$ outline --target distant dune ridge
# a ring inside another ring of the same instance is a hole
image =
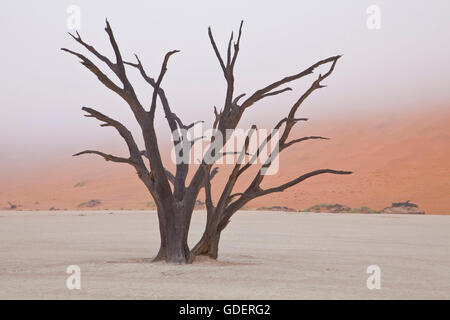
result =
[[[379,211],[396,202],[411,201],[427,214],[450,214],[450,108],[424,110],[386,115],[382,114],[341,119],[312,119],[298,128],[293,134],[293,138],[310,135],[321,135],[332,139],[324,141],[307,141],[285,151],[280,160],[279,174],[265,178],[263,187],[277,185],[307,171],[323,168],[354,171],[351,176],[340,176],[324,175],[312,178],[286,191],[266,196],[249,203],[248,209],[277,206],[301,210],[323,203],[340,204],[353,208],[367,207]],[[68,155],[67,160],[54,165],[48,165],[30,174],[14,176],[14,184],[4,183],[0,187],[0,208],[16,210],[48,210],[52,208],[58,210],[101,209],[138,209],[147,210],[154,209],[151,199],[131,168],[123,165],[106,162],[96,157],[72,158]],[[214,179],[213,192],[216,196],[223,186],[232,166],[220,166],[219,173]],[[236,186],[238,191],[245,187],[244,180]],[[248,179],[256,170],[249,170]],[[199,200],[204,202],[204,196],[201,192]]]

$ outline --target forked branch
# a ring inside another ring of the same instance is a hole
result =
[[[73,156],[77,156],[87,154],[94,154],[98,155],[102,157],[107,161],[109,161],[121,163],[127,163],[132,165],[136,165],[131,158],[126,158],[115,156],[98,151],[94,150],[87,150],[80,152],[73,155]]]

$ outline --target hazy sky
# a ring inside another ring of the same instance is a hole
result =
[[[97,148],[106,151],[113,143],[122,144],[120,137],[112,129],[99,127],[96,120],[82,117],[81,106],[92,106],[115,118],[121,119],[136,132],[130,111],[117,95],[110,92],[72,56],[59,50],[62,46],[87,54],[85,50],[67,35],[68,5],[77,5],[81,10],[81,34],[84,40],[112,58],[112,53],[105,30],[105,16],[109,19],[124,57],[130,61],[137,52],[150,75],[157,76],[163,56],[169,50],[178,49],[182,52],[173,56],[163,83],[174,111],[188,121],[196,119],[212,120],[212,105],[222,106],[225,90],[224,79],[207,37],[207,27],[211,26],[220,49],[224,52],[230,31],[237,31],[241,19],[245,20],[240,54],[236,66],[236,93],[251,93],[260,87],[287,75],[296,73],[320,59],[337,54],[344,54],[332,76],[326,80],[328,88],[314,95],[303,107],[301,114],[326,120],[336,115],[348,117],[369,112],[387,112],[399,108],[428,108],[449,104],[450,46],[450,1],[364,1],[360,0],[350,1],[146,1],[21,1],[3,0],[0,5],[1,50],[0,55],[1,72],[0,163],[4,172],[13,166],[25,168],[51,157],[61,161],[80,149]],[[290,105],[314,78],[296,83],[295,90],[254,107],[244,120],[243,125],[253,122],[269,124],[284,116]],[[366,26],[369,5],[379,5],[381,29],[372,31]],[[148,104],[151,91],[132,68],[129,73],[143,102]],[[161,131],[168,138],[163,116],[159,116]]]

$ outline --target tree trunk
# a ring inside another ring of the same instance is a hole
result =
[[[165,225],[159,213],[158,212],[159,221],[160,239],[161,243],[160,244],[160,248],[157,255],[156,256],[153,260],[153,262],[161,261],[162,260],[166,260],[167,256],[167,243]]]
[[[166,223],[164,212],[161,206],[157,203],[156,202],[159,227],[160,235],[160,248],[156,256],[153,260],[153,262],[162,261],[162,260],[166,260],[167,256],[167,234],[166,230],[167,222]]]
[[[181,228],[167,228],[165,231],[161,232],[162,235],[160,248],[157,255],[152,261],[155,262],[164,260],[168,263],[183,264],[192,262],[190,251],[187,242],[188,227],[182,225]]]
[[[207,256],[214,259],[217,259],[218,255],[218,251],[220,238],[220,233],[221,232],[217,231],[213,233],[212,234],[205,231],[201,239],[200,240],[192,250],[192,255],[197,256],[202,255]]]
[[[186,223],[182,223],[178,221],[173,225],[169,226],[168,230],[167,235],[166,261],[169,263],[184,264],[192,262],[191,257],[190,251],[187,243],[187,239],[189,227]]]
[[[217,259],[218,255],[219,244],[221,232],[218,227],[218,217],[219,215],[215,212],[210,212],[208,214],[206,227],[201,239],[192,250],[191,252],[193,256],[197,256],[202,255],[207,256],[214,259]]]
[[[190,252],[187,241],[190,222],[183,209],[181,208],[163,209],[163,205],[157,205],[161,243],[159,251],[153,261],[153,262],[164,260],[168,263],[182,264],[189,263],[192,261]]]

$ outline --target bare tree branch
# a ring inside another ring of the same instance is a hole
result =
[[[227,52],[227,66],[229,66],[231,62],[231,46],[233,38],[233,32],[231,32],[231,35],[228,43]]]
[[[272,96],[274,96],[287,91],[292,91],[292,88],[288,87],[283,89],[282,89],[263,94],[258,98],[257,99],[255,102],[267,97]]]
[[[114,127],[119,133],[125,141],[128,147],[130,153],[130,157],[137,163],[142,162],[142,166],[143,164],[142,159],[140,156],[140,152],[134,139],[131,133],[123,124],[118,121],[111,118],[92,108],[87,107],[83,107],[82,110],[88,113],[87,117],[93,117],[105,123],[102,126],[108,125]]]
[[[237,180],[239,176],[239,171],[244,155],[248,153],[249,146],[251,137],[257,129],[256,125],[253,125],[247,134],[247,136],[240,154],[239,158],[236,163],[231,174],[230,174],[227,182],[223,190],[219,200],[217,204],[217,209],[221,212],[230,201],[230,196]]]
[[[294,144],[304,141],[308,140],[317,139],[329,140],[329,138],[327,138],[319,136],[307,136],[309,137],[304,137],[292,140],[280,146],[280,151]]]
[[[103,122],[102,127],[109,126],[114,127],[119,133],[125,141],[129,150],[130,158],[124,158],[119,157],[92,150],[88,150],[75,154],[75,156],[90,153],[99,155],[103,157],[108,161],[118,162],[131,164],[136,170],[139,177],[149,189],[153,193],[153,181],[151,178],[150,173],[143,161],[138,147],[130,131],[122,124],[118,121],[111,118],[92,108],[84,107],[81,109],[88,113],[85,117],[93,117]]]
[[[158,78],[154,86],[151,105],[150,112],[151,117],[153,117],[155,112],[157,96],[158,96],[160,86],[163,78],[167,70],[167,66],[170,56],[178,52],[181,52],[178,50],[174,50],[167,53],[166,54],[164,60],[162,64],[160,73]],[[166,116],[167,118],[167,113]]]
[[[212,212],[214,209],[214,207],[211,192],[211,174],[209,170],[210,169],[206,167],[203,169],[208,170],[204,188],[205,188],[205,203],[208,214],[212,214]]]
[[[105,30],[107,33],[116,58],[116,63],[114,63],[108,58],[100,53],[92,46],[84,42],[78,32],[74,35],[69,33],[73,39],[85,47],[90,52],[96,56],[100,60],[107,64],[107,65],[117,76],[124,86],[121,88],[108,78],[93,62],[83,55],[68,49],[62,48],[63,51],[73,54],[82,60],[82,64],[97,76],[97,77],[106,87],[120,95],[128,104],[135,115],[136,119],[142,127],[145,121],[144,111],[136,95],[132,86],[127,78],[122,57],[108,20],[106,20],[106,26]]]
[[[220,122],[222,115],[222,111],[218,112],[216,106],[214,106],[214,110],[215,118],[213,125],[213,129],[216,129],[219,122]]]
[[[239,35],[236,43],[234,43],[234,48],[233,57],[231,57],[231,45],[233,38],[233,33],[232,33],[228,43],[227,52],[227,61],[226,66],[218,49],[215,41],[210,27],[208,29],[208,35],[212,46],[216,56],[223,71],[225,78],[227,82],[227,89],[226,94],[225,101],[222,114],[225,117],[221,117],[219,122],[218,120],[216,124],[220,127],[222,132],[227,126],[227,122],[230,121],[231,113],[233,106],[237,106],[237,100],[244,95],[241,95],[235,100],[236,104],[233,104],[234,82],[234,67],[237,57],[239,51],[240,37],[241,39],[243,21],[241,21],[239,29]]]
[[[76,41],[82,45],[89,51],[93,54],[100,60],[104,62],[117,76],[119,72],[119,71],[116,64],[114,63],[108,58],[100,53],[92,46],[83,41],[78,31],[77,30],[75,35],[69,32],[69,35]]]
[[[208,35],[214,51],[222,69],[224,73],[225,77],[227,77],[227,69],[225,65],[218,49],[213,36],[212,34],[211,27],[208,27]]]
[[[263,88],[258,90],[247,99],[242,105],[243,110],[244,109],[249,107],[257,101],[264,95],[268,93],[272,90],[284,84],[294,81],[312,73],[318,67],[324,64],[331,62],[335,62],[342,56],[338,55],[338,56],[329,57],[316,63],[312,65],[308,68],[294,75],[286,77],[271,84]],[[333,71],[331,70],[330,74]]]
[[[240,42],[242,34],[242,30],[243,22],[245,21],[241,20],[240,26],[239,29],[238,38],[235,44],[234,45],[234,54],[231,63],[230,67],[233,69],[237,58],[240,46]]]
[[[107,161],[117,162],[122,163],[127,163],[132,165],[136,165],[131,158],[126,158],[114,156],[113,155],[104,153],[99,151],[91,150],[87,150],[80,152],[73,155],[73,156],[77,156],[87,154],[94,154],[98,155],[102,157]]]
[[[109,23],[107,19],[106,20],[106,26],[105,30],[109,36],[110,42],[116,57],[116,64],[120,74],[121,74],[121,79],[124,83],[125,87],[131,86],[126,78],[124,65],[123,64],[123,60],[118,46],[114,36],[113,32]]]
[[[218,230],[221,230],[226,227],[232,215],[244,205],[254,198],[273,193],[277,192],[281,192],[288,188],[293,186],[311,177],[322,174],[327,173],[343,175],[353,174],[349,171],[341,171],[329,169],[320,169],[302,175],[297,178],[290,181],[279,186],[270,188],[264,190],[260,188],[257,189],[252,192],[247,192],[241,193],[239,199],[231,203],[226,209],[222,217],[218,226]]]
[[[90,60],[86,57],[83,55],[73,51],[65,48],[61,48],[61,50],[67,52],[76,56],[82,60],[81,63],[83,65],[94,74],[95,74],[100,81],[102,83],[109,89],[113,91],[123,98],[127,100],[127,97],[124,90],[118,86],[111,80]]]
[[[244,93],[234,98],[234,100],[232,102],[232,106],[237,108],[239,107],[238,102],[238,101],[247,94]]]
[[[175,185],[176,181],[175,177],[169,170],[165,169],[165,172],[169,181],[173,184],[171,185]]]
[[[183,128],[188,129],[196,124],[195,123],[187,126],[184,126],[179,118],[172,111],[165,93],[163,89],[159,86],[167,69],[167,64],[169,59],[172,54],[179,52],[178,50],[173,50],[166,54],[162,65],[160,74],[157,81],[156,81],[147,74],[140,60],[136,54],[135,56],[138,63],[124,62],[124,64],[137,68],[140,72],[142,77],[148,84],[154,88],[150,113],[150,114],[153,119],[156,102],[156,95],[158,95],[161,101],[166,119],[170,128],[174,147],[177,148],[177,145],[182,142],[182,132],[180,133],[179,129]],[[174,191],[174,195],[176,199],[181,200],[185,193],[185,183],[189,169],[188,165],[180,160],[176,167],[176,169]]]
[[[175,177],[168,169],[164,168],[168,181],[174,185],[175,185],[176,178]],[[146,150],[141,150],[140,153],[143,157],[144,156],[149,159],[149,157]]]
[[[257,197],[271,193],[277,192],[281,192],[288,188],[293,186],[311,177],[322,174],[327,173],[343,175],[348,175],[353,173],[350,171],[344,171],[328,169],[319,169],[321,170],[316,170],[302,175],[297,178],[290,181],[279,186],[259,191],[254,194],[254,197]]]
[[[218,167],[214,167],[211,171],[209,175],[209,179],[212,180],[218,172],[219,170],[219,168]]]
[[[230,217],[240,208],[253,198],[268,194],[274,192],[281,191],[302,181],[312,176],[323,173],[348,174],[352,172],[342,171],[338,171],[329,169],[317,170],[303,175],[296,179],[278,187],[264,190],[260,186],[265,176],[262,172],[263,169],[269,167],[273,161],[274,151],[272,151],[269,157],[260,169],[246,190],[241,194],[239,198],[230,204],[231,200],[228,196],[227,206],[223,211],[220,224],[222,228],[227,224]],[[275,128],[277,130],[285,123],[284,131],[280,139],[277,143],[278,149],[277,153],[296,143],[312,139],[326,139],[326,138],[315,136],[305,137],[286,142],[293,126],[300,120],[308,120],[305,118],[295,118],[295,114],[302,102],[315,90],[323,87],[320,82],[331,74],[339,57],[331,60],[332,64],[328,72],[323,75],[319,75],[308,90],[301,96],[291,108],[288,117],[279,121]],[[262,149],[273,138],[273,130],[270,135],[261,143],[252,159],[249,160],[248,163],[237,171],[238,178],[244,171],[248,169]],[[268,93],[264,93],[255,97],[256,101]],[[244,109],[245,101],[240,109]]]

